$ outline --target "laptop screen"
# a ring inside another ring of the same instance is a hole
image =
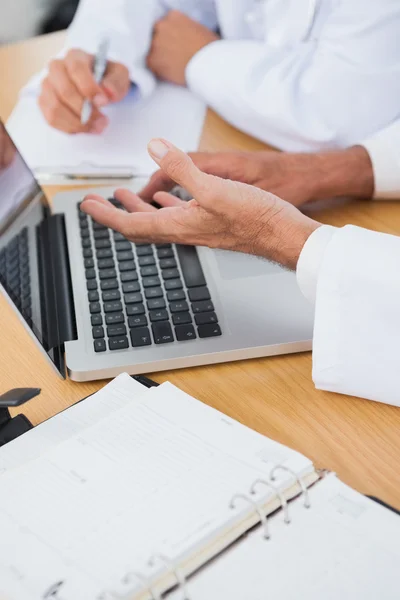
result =
[[[48,207],[45,197],[33,174],[26,164],[0,121],[0,282],[10,299],[53,363],[59,368],[59,350],[50,348],[47,339],[45,322],[42,318],[43,304],[40,265],[38,249],[38,226],[45,219]]]

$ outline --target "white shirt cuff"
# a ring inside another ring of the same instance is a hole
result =
[[[330,226],[324,225],[315,230],[308,239],[305,244],[300,255],[297,266],[296,274],[299,287],[304,296],[315,305],[318,278],[326,248],[337,228]]]
[[[375,187],[374,196],[375,199],[400,199],[400,153],[398,144],[399,140],[396,136],[393,127],[393,134],[389,135],[385,131],[379,133],[360,144],[366,149],[369,154],[373,167]],[[397,126],[400,134],[400,126]]]

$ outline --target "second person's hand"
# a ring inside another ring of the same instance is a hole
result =
[[[103,81],[99,85],[95,80],[92,69],[94,57],[79,49],[71,49],[63,59],[55,59],[50,63],[47,77],[43,80],[39,101],[39,105],[48,123],[53,127],[67,133],[101,133],[106,127],[108,123],[107,117],[101,113],[101,108],[109,104],[122,100],[128,92],[130,85],[130,79],[127,67],[119,63],[109,61]],[[81,114],[84,100],[90,100],[93,104],[92,116],[86,125],[81,125]]]

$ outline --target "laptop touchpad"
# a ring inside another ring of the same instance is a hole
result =
[[[214,250],[213,253],[215,257],[221,278],[225,280],[230,280],[242,278],[265,276],[265,275],[278,273],[282,271],[281,267],[273,263],[261,258],[237,252],[233,252],[221,250]]]

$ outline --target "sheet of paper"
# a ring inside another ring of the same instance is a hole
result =
[[[400,580],[399,570],[400,558],[400,517],[358,493],[341,482],[333,474],[318,483],[310,490],[311,508],[305,510],[302,496],[290,503],[291,524],[284,524],[281,512],[270,519],[271,539],[265,540],[259,527],[192,578],[188,586],[191,600],[214,600],[227,599],[232,600],[278,598],[282,600],[378,600],[398,600]],[[182,596],[178,591],[167,596],[168,600],[181,600]]]
[[[41,424],[20,437],[4,446],[0,450],[0,476],[9,470],[20,466],[44,453],[49,452],[53,446],[62,442],[86,428],[109,416],[112,412],[128,404],[148,391],[145,387],[126,374],[121,374],[98,392],[85,400],[75,405]]]
[[[68,135],[51,128],[46,122],[38,106],[36,93],[26,93],[22,95],[7,124],[8,131],[30,167],[35,171],[60,173],[85,174],[96,174],[105,171],[118,173],[131,171],[136,175],[150,175],[157,167],[147,153],[147,145],[151,138],[156,137],[166,138],[185,151],[192,151],[197,149],[202,131],[206,108],[202,101],[185,88],[166,83],[160,83],[153,94],[147,99],[139,99],[135,87],[123,101],[104,110],[110,120],[108,128],[100,135],[81,134],[77,135]]]
[[[253,507],[245,503],[236,511],[229,508],[231,498],[237,492],[248,493],[251,483],[258,477],[266,476],[277,460],[299,472],[313,469],[311,462],[297,453],[274,442],[195,400],[169,383],[148,391],[144,397],[128,404],[27,465],[4,474],[0,479],[0,521],[13,521],[4,528],[11,534],[0,536],[0,564],[6,573],[2,581],[11,580],[10,586],[3,585],[4,593],[9,593],[9,600],[39,597],[60,580],[64,582],[61,597],[65,600],[96,600],[104,589],[118,589],[120,594],[124,579],[132,569],[149,573],[148,559],[156,551],[178,558],[223,527],[234,523]],[[15,548],[29,548],[30,556],[35,555],[35,570],[30,564],[24,551],[20,556]],[[13,597],[11,592],[17,584],[25,591]],[[52,570],[47,567],[49,548],[52,552]],[[260,499],[268,498],[272,492],[263,490]],[[157,568],[157,573],[165,568],[162,563]]]

